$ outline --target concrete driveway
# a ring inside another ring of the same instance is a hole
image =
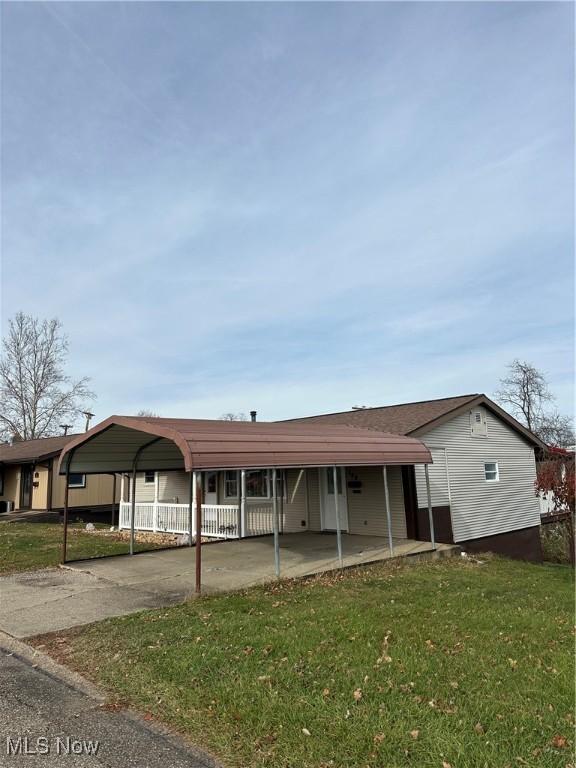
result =
[[[65,568],[21,573],[0,578],[0,629],[15,637],[22,638],[101,620],[105,618],[178,603],[194,595],[195,548],[184,547],[175,550],[141,553],[134,556],[117,556],[73,563]],[[275,580],[272,536],[208,544],[203,547],[203,593],[231,591]],[[328,534],[302,533],[282,535],[281,540],[281,574],[283,578],[300,577],[338,568],[335,536]],[[387,538],[343,535],[344,566],[351,566],[390,558]],[[430,551],[430,543],[399,539],[395,544],[395,557],[419,554]],[[439,545],[440,555],[455,549],[449,545]]]

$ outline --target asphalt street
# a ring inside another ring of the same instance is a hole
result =
[[[99,701],[34,665],[29,661],[0,649],[0,767],[5,768],[53,768],[132,768],[214,768],[215,763],[188,748],[186,744],[130,713],[105,710]]]

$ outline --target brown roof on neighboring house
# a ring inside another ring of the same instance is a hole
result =
[[[141,449],[138,467],[142,469],[177,469],[183,466],[187,470],[260,468],[264,467],[349,466],[431,463],[429,448],[414,438],[339,425],[257,422],[113,416],[69,442],[60,457],[60,472],[64,471],[67,459],[73,472],[91,473],[117,471],[130,471],[134,458]]]
[[[529,441],[540,448],[545,446],[537,437],[485,395],[478,393],[440,399],[377,407],[355,409],[346,411],[287,420],[291,423],[314,423],[339,424],[384,431],[396,434],[418,436],[424,434],[434,427],[457,416],[462,412],[479,405],[483,405],[493,412]]]
[[[26,463],[51,457],[59,454],[68,442],[77,435],[71,434],[72,435],[41,438],[32,440],[17,441],[11,444],[0,443],[0,463]]]

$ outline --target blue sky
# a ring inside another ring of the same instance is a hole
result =
[[[526,358],[545,371],[564,413],[573,409],[573,6],[568,3],[2,3],[2,322],[19,310],[62,319],[70,339],[70,373],[92,377],[97,418],[149,408],[163,415],[209,417],[256,408],[263,420],[481,391],[491,394],[513,357]]]

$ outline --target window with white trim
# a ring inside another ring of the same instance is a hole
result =
[[[75,489],[86,488],[86,478],[85,474],[77,473],[69,473],[68,480],[68,488],[72,489],[77,488]]]
[[[153,484],[155,481],[155,471],[145,471],[144,476],[144,483],[147,484]]]
[[[497,462],[486,462],[484,465],[485,476],[485,480],[489,482],[495,482],[499,481],[499,467]]]
[[[256,469],[252,470],[246,470],[246,498],[257,499],[269,499],[272,495],[272,471],[268,469]],[[238,471],[226,471],[224,478],[224,488],[225,498],[239,498],[238,475]],[[285,489],[283,470],[277,470],[277,495],[279,498],[284,497]]]
[[[261,498],[259,499],[269,498],[269,471],[265,469],[258,469],[256,470],[246,470],[246,497],[249,498]]]
[[[224,492],[225,498],[238,498],[238,472],[234,470],[229,470],[225,472],[224,481]]]

